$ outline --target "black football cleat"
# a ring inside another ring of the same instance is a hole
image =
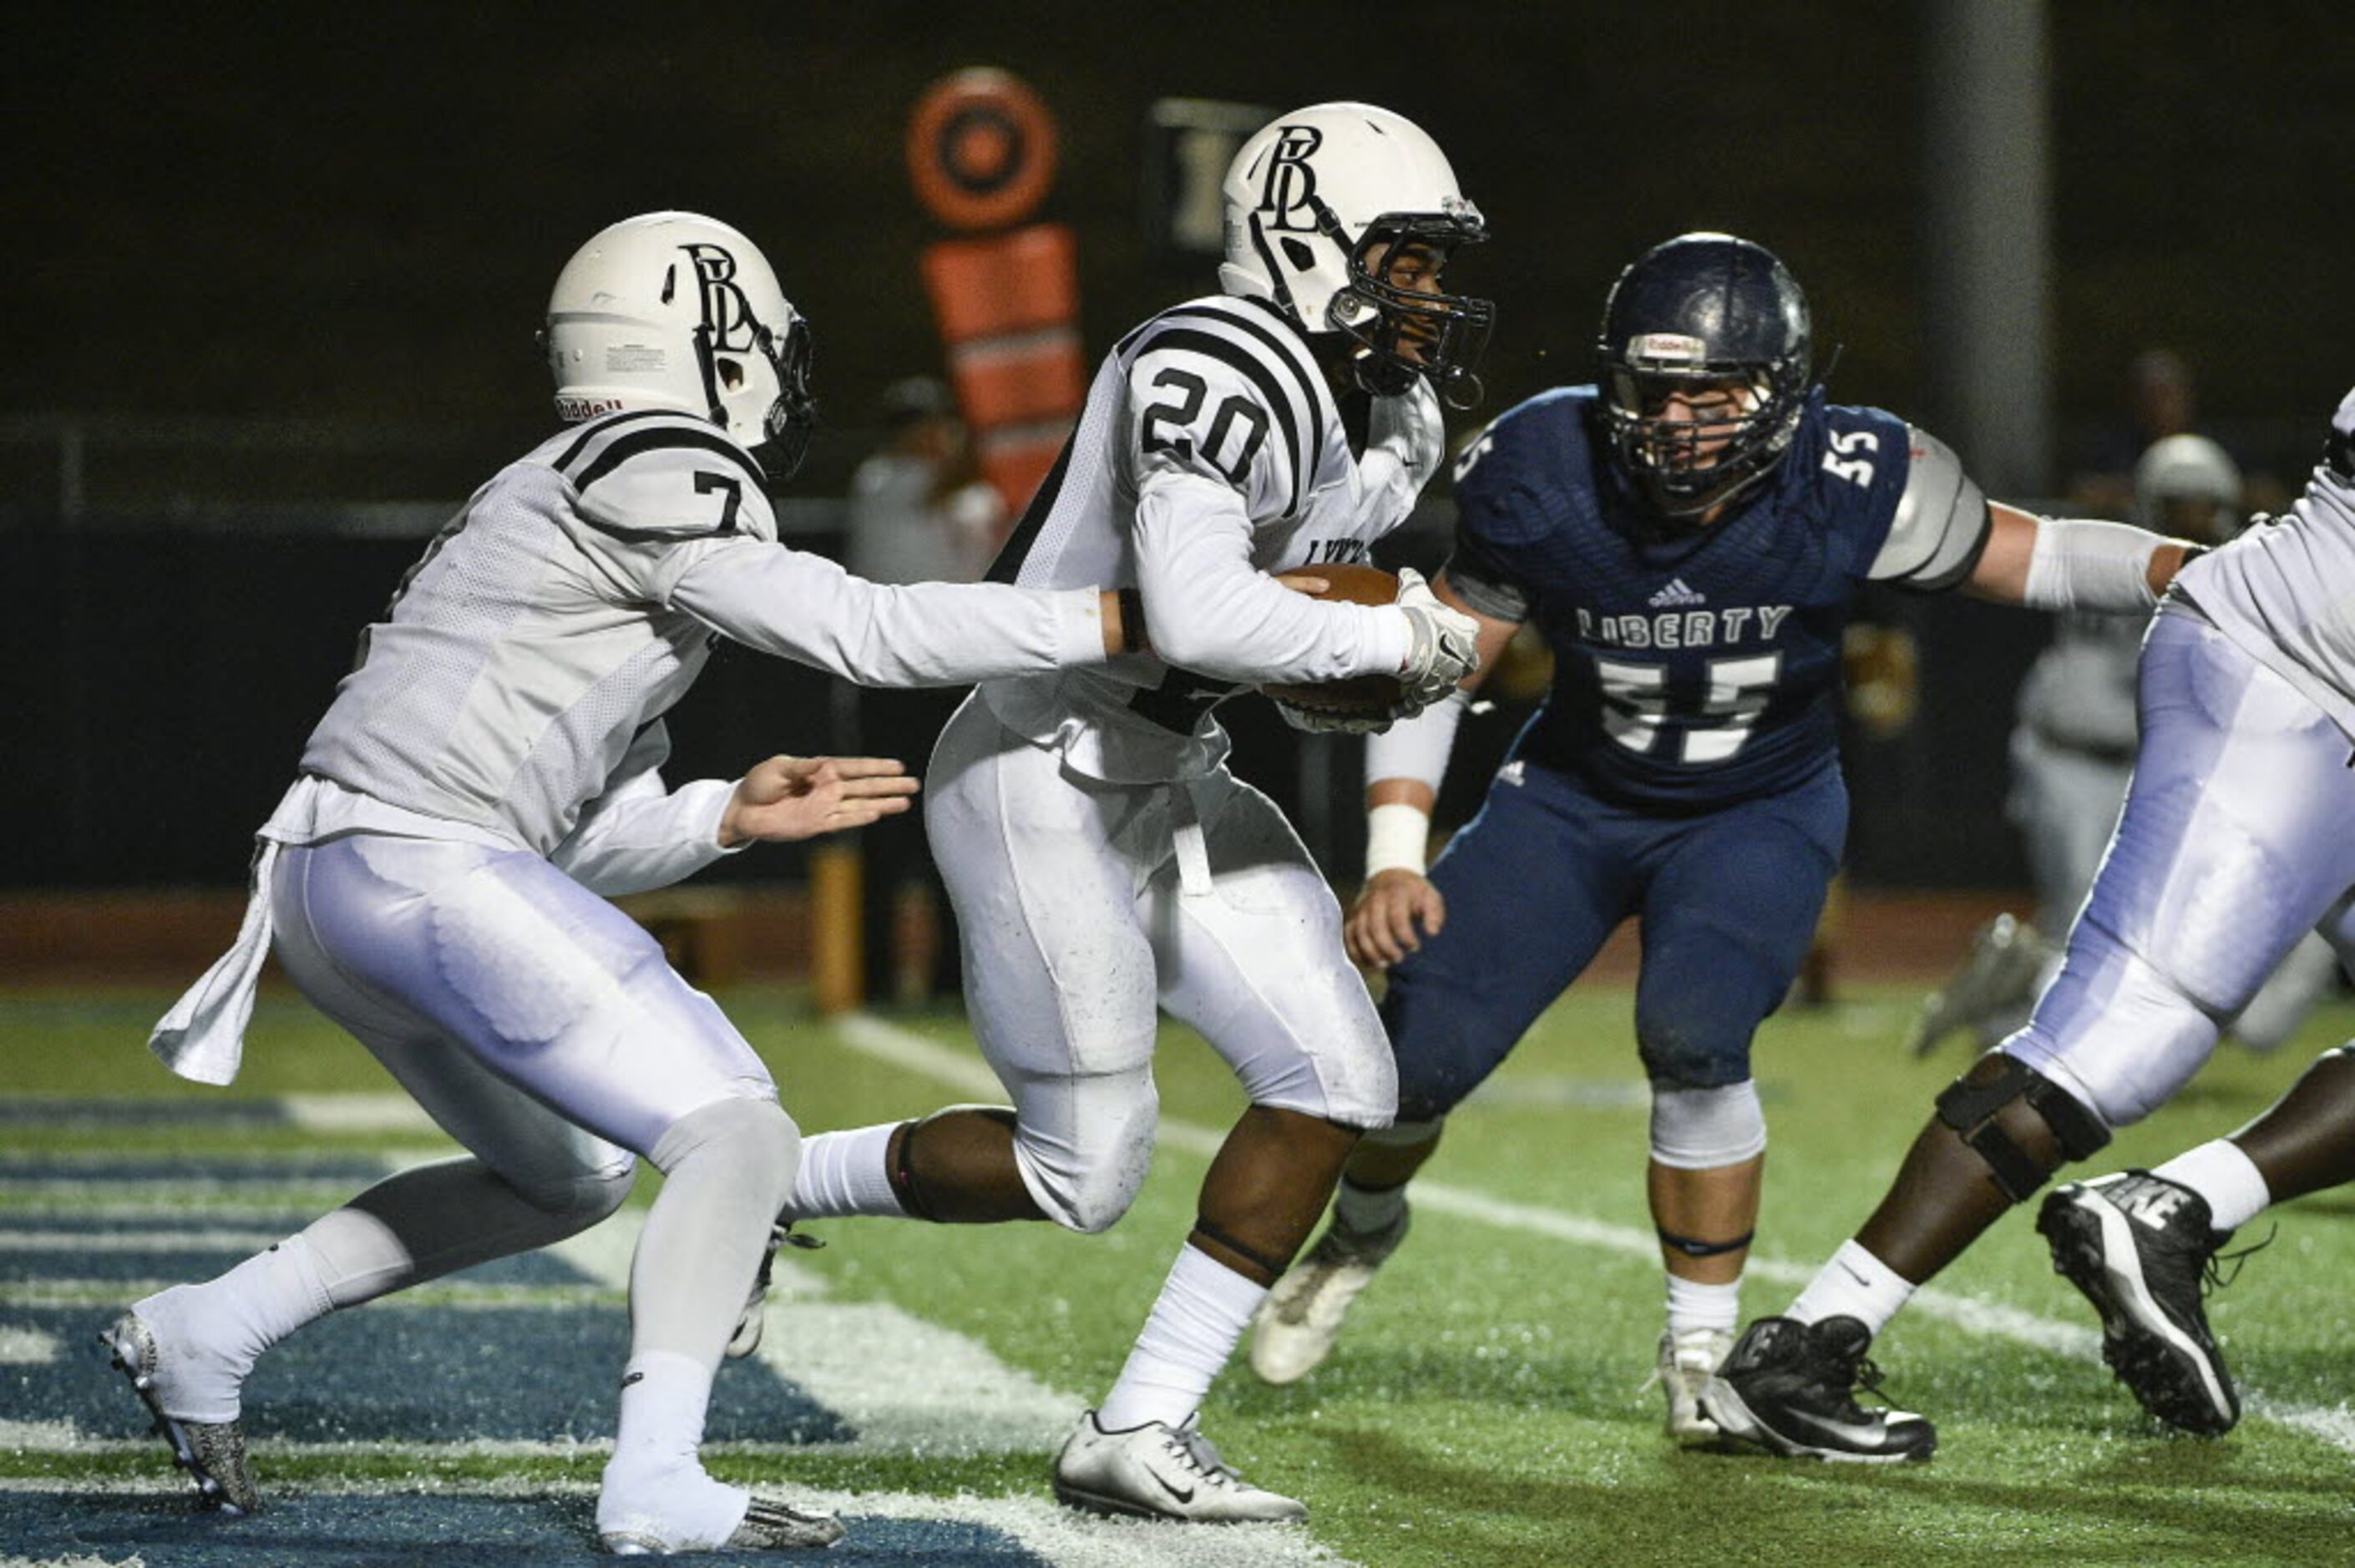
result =
[[[2103,1359],[2150,1414],[2171,1426],[2203,1436],[2222,1436],[2236,1424],[2242,1411],[2238,1392],[2205,1317],[2204,1294],[2216,1278],[2215,1255],[2230,1236],[2214,1234],[2208,1202],[2190,1189],[2144,1171],[2134,1171],[2062,1186],[2047,1196],[2036,1226],[2050,1245],[2053,1266],[2092,1302],[2104,1322]]]
[[[1873,1463],[1927,1460],[1936,1449],[1935,1429],[1924,1417],[1901,1410],[1862,1408],[1855,1401],[1856,1389],[1878,1393],[1881,1375],[1865,1355],[1871,1337],[1859,1320],[1844,1315],[1811,1324],[1776,1316],[1752,1323],[1700,1396],[1700,1410],[1728,1436],[1761,1446],[1781,1457]]]

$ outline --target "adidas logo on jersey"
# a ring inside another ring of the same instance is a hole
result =
[[[1678,578],[1674,578],[1646,601],[1653,608],[1691,607],[1706,604],[1706,598]]]

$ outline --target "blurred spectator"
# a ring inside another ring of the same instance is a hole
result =
[[[969,432],[945,384],[921,376],[896,382],[884,394],[881,416],[886,443],[859,465],[852,480],[846,565],[852,573],[876,582],[975,581],[984,574],[998,542],[1006,514],[996,491],[981,480],[974,461]]]
[[[2068,490],[2073,505],[2089,514],[2115,517],[2126,516],[2135,494],[2134,470],[2139,458],[2165,438],[2196,431],[2196,391],[2190,368],[2179,355],[2164,347],[2152,347],[2136,355],[2126,368],[2125,417],[2104,426],[2088,451],[2086,467],[2073,478]]]
[[[2139,617],[2066,615],[2022,685],[2011,746],[2015,781],[2007,811],[2023,834],[2040,905],[2033,923],[2006,913],[1980,931],[1961,970],[1926,1002],[1913,1039],[1915,1052],[1927,1052],[1952,1031],[1967,1028],[1987,1050],[2021,1024],[2061,958],[2059,942],[2092,885],[2126,793],[2137,748],[2136,670],[2146,621]],[[2151,444],[2133,471],[2132,514],[2137,524],[2169,535],[2221,544],[2239,530],[2244,501],[2243,473],[2221,445],[2200,435],[2176,432]],[[2269,1050],[2285,1041],[2337,977],[2329,946],[2310,933],[2232,1025],[2233,1034],[2252,1049]],[[2158,408],[2175,392],[2155,389]]]
[[[845,562],[854,574],[882,583],[977,580],[986,571],[1007,521],[998,492],[978,477],[969,433],[946,385],[921,376],[899,381],[887,389],[880,412],[885,443],[859,465],[852,479]],[[879,822],[861,832],[864,890],[862,915],[866,994],[872,1001],[916,1007],[956,988],[956,944],[943,934],[945,900],[917,813]],[[876,755],[898,758],[921,775],[938,734],[965,693],[957,689],[858,691],[858,742]]]

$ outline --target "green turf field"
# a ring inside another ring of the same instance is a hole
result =
[[[1361,1303],[1333,1361],[1291,1389],[1258,1385],[1239,1358],[1205,1411],[1204,1426],[1245,1474],[1310,1502],[1315,1542],[1366,1564],[1774,1563],[2310,1563],[2355,1561],[2349,1498],[2355,1421],[2344,1409],[2355,1203],[2328,1195],[2281,1212],[2279,1239],[2212,1308],[2252,1397],[2252,1414],[2222,1442],[2169,1438],[2147,1421],[2091,1356],[2091,1313],[2050,1271],[2025,1214],[2012,1216],[1876,1347],[1895,1401],[1939,1422],[1940,1456],[1926,1467],[1852,1467],[1670,1450],[1658,1435],[1657,1393],[1641,1390],[1659,1327],[1660,1287],[1641,1198],[1645,1120],[1624,992],[1599,988],[1556,1007],[1485,1095],[1455,1118],[1410,1240]],[[1083,1403],[1107,1387],[1188,1223],[1208,1143],[1241,1104],[1231,1079],[1198,1040],[1172,1030],[1160,1061],[1166,1139],[1142,1199],[1109,1235],[1086,1239],[1036,1226],[964,1231],[876,1221],[823,1226],[828,1249],[800,1258],[838,1304],[884,1302],[976,1341],[1009,1367]],[[1757,1057],[1774,1145],[1746,1315],[1774,1312],[1868,1210],[1961,1054],[1915,1063],[1898,1051],[1912,996],[1859,988],[1847,1003],[1770,1022]],[[0,995],[0,1086],[10,1160],[230,1154],[425,1148],[419,1134],[39,1115],[37,1097],[221,1100],[164,1075],[140,1044],[163,994],[21,991]],[[954,1019],[896,1020],[899,1065],[807,1015],[792,991],[745,989],[720,999],[774,1067],[788,1107],[807,1129],[868,1123],[970,1097],[923,1041],[973,1056]],[[719,1473],[828,1491],[1044,1496],[1045,1453],[867,1453],[721,1454]],[[2152,1162],[2254,1116],[2323,1047],[2355,1031],[2355,1012],[2339,1005],[2271,1058],[2225,1052],[2171,1108],[2119,1138],[2101,1165]],[[265,1486],[461,1483],[497,1476],[593,1483],[600,1456],[346,1451],[273,1458],[261,1446]],[[384,1092],[390,1084],[364,1054],[293,999],[264,999],[235,1097]],[[152,1478],[162,1452],[123,1446],[87,1453],[0,1445],[0,1483]],[[37,1181],[0,1182],[0,1224],[56,1213]],[[418,1377],[496,1381],[514,1368],[470,1361],[462,1344]],[[47,1299],[22,1269],[0,1298],[0,1344],[9,1303]]]

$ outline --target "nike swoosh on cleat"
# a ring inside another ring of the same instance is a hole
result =
[[[1182,1504],[1188,1504],[1194,1499],[1196,1493],[1195,1489],[1189,1488],[1182,1490],[1165,1478],[1156,1474],[1153,1478],[1174,1499]]]

